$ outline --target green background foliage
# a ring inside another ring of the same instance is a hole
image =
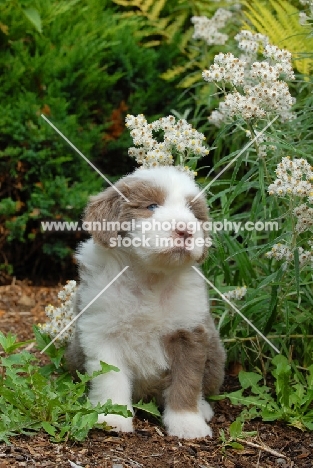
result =
[[[61,1],[48,0],[26,1],[13,0],[0,3],[0,98],[1,102],[0,123],[0,174],[1,190],[0,215],[1,231],[0,235],[1,269],[17,275],[37,278],[43,275],[56,279],[56,273],[71,264],[70,255],[81,235],[49,235],[41,232],[39,221],[44,219],[79,220],[88,196],[101,190],[103,181],[49,126],[41,117],[43,112],[95,165],[112,179],[133,169],[135,163],[126,156],[130,138],[124,130],[124,117],[127,112],[160,116],[168,112],[178,96],[175,88],[160,78],[159,74],[167,69],[178,53],[176,46],[165,43],[159,45],[158,49],[142,47],[141,41],[145,39],[145,24],[140,17],[123,18],[117,7],[110,1],[83,0]],[[45,265],[49,261],[49,270]]]
[[[124,124],[125,114],[144,113],[149,121],[170,114],[185,118],[204,134],[213,150],[202,162],[197,181],[204,186],[235,157],[247,142],[246,130],[261,130],[268,121],[247,123],[241,119],[217,129],[206,119],[223,98],[213,83],[203,83],[200,72],[211,65],[217,52],[240,54],[233,38],[242,28],[268,35],[272,44],[290,49],[297,79],[288,85],[292,95],[297,98],[294,121],[282,124],[277,121],[268,129],[267,158],[258,158],[257,146],[252,146],[206,191],[212,220],[228,219],[235,222],[278,220],[280,229],[275,232],[254,231],[222,232],[213,235],[213,246],[203,268],[206,275],[222,293],[246,284],[247,296],[237,306],[248,319],[277,346],[284,356],[275,357],[275,351],[259,337],[214,291],[211,295],[212,309],[222,337],[227,345],[229,361],[239,362],[249,372],[240,374],[241,390],[229,397],[249,407],[233,430],[247,419],[257,416],[267,420],[270,416],[264,408],[271,409],[273,419],[280,419],[301,428],[312,429],[312,397],[313,327],[312,322],[313,284],[311,263],[299,266],[299,247],[308,245],[312,232],[296,233],[292,208],[301,203],[301,199],[268,197],[267,188],[276,179],[275,170],[282,157],[304,158],[313,166],[312,26],[299,26],[298,14],[304,7],[296,0],[241,1],[241,10],[235,8],[234,3],[203,0],[7,0],[0,3],[0,281],[8,281],[8,274],[39,280],[63,281],[76,275],[71,255],[78,241],[83,239],[83,233],[44,233],[39,226],[42,220],[78,221],[89,197],[103,188],[103,180],[61,138],[40,116],[45,115],[112,181],[132,170],[136,164],[126,154],[131,141]],[[0,429],[2,439],[22,431],[45,430],[57,441],[69,437],[81,441],[94,424],[97,413],[83,396],[85,381],[77,387],[66,377],[58,376],[51,384],[46,379],[62,367],[61,356],[55,348],[51,350],[51,365],[38,375],[38,364],[26,351],[13,358],[15,339],[1,335],[0,340],[6,354],[1,363],[7,375],[0,383],[4,392],[0,399],[0,406],[5,416]],[[223,29],[230,39],[222,46],[210,46],[192,39],[193,28],[190,24],[191,15],[212,15],[219,6],[233,10],[232,21]],[[289,264],[266,258],[265,254],[277,241],[293,247],[294,259]],[[274,379],[275,395],[259,382],[269,369]],[[68,389],[79,392],[81,401],[67,406],[64,397]],[[30,412],[29,405],[34,399],[34,392],[39,396],[38,413]],[[85,428],[80,427],[76,415],[84,415],[88,423]],[[44,418],[37,416],[47,409],[43,396],[49,391],[48,410]],[[25,371],[28,375],[26,381],[19,378]],[[37,341],[46,339],[37,333]],[[21,400],[12,391],[18,389]]]
[[[127,148],[132,143],[124,124],[125,113],[144,113],[150,121],[170,113],[185,118],[204,134],[213,151],[202,161],[198,181],[205,186],[247,143],[246,130],[259,130],[268,122],[245,122],[241,120],[217,128],[209,123],[207,117],[223,98],[212,83],[203,83],[200,71],[209,67],[218,52],[240,54],[233,39],[242,27],[269,35],[271,43],[290,48],[295,58],[296,80],[289,84],[292,95],[297,97],[295,121],[283,124],[276,121],[267,132],[269,141],[266,160],[258,158],[256,147],[252,146],[206,191],[212,220],[229,219],[237,221],[279,220],[279,232],[223,232],[216,234],[204,272],[222,292],[245,284],[249,290],[239,308],[265,334],[271,333],[276,346],[300,366],[308,367],[313,361],[312,322],[308,313],[313,304],[311,268],[309,264],[299,269],[298,248],[312,238],[310,231],[294,236],[295,223],[289,199],[268,197],[267,188],[275,179],[275,168],[283,156],[304,157],[312,164],[312,53],[308,48],[312,39],[311,28],[298,26],[298,14],[302,7],[297,1],[241,2],[241,11],[228,2],[158,0],[104,1],[8,0],[0,4],[0,61],[2,72],[0,78],[1,111],[0,158],[0,262],[3,279],[8,272],[21,277],[63,280],[76,275],[71,258],[74,246],[84,237],[82,233],[43,233],[40,228],[40,220],[78,221],[88,198],[102,188],[103,180],[39,117],[42,112],[112,181],[133,169],[136,164],[127,157]],[[245,363],[255,356],[260,369],[265,371],[274,352],[214,293],[212,299],[221,334],[228,343],[229,359]],[[211,16],[219,6],[232,9],[234,15],[224,31],[230,38],[224,45],[208,46],[201,41],[192,40],[191,16],[205,14]],[[276,242],[291,242],[295,252],[294,260],[287,267],[264,256]],[[267,29],[261,20],[264,16],[275,28]],[[286,16],[295,30],[286,29]]]

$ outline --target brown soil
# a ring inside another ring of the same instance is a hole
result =
[[[202,468],[265,468],[274,467],[313,468],[313,437],[311,433],[306,433],[279,423],[265,423],[256,420],[245,425],[244,431],[258,431],[256,436],[242,440],[243,450],[236,450],[223,446],[219,431],[224,430],[227,437],[229,426],[241,410],[233,406],[225,399],[215,405],[215,416],[211,423],[214,435],[212,439],[209,438],[189,441],[167,436],[163,428],[158,422],[145,419],[146,415],[138,414],[135,423],[135,433],[125,435],[94,430],[83,444],[69,442],[62,444],[51,443],[48,436],[42,432],[32,437],[19,437],[11,438],[11,445],[0,444],[0,468],[9,467],[52,467],[117,468],[131,467],[136,468],[187,468],[191,467]],[[0,287],[0,312],[1,330],[6,333],[10,331],[18,335],[19,340],[32,339],[32,324],[45,321],[44,306],[49,303],[57,304],[56,295],[60,287],[50,288],[28,286],[27,283],[16,282],[16,284]],[[236,378],[227,375],[224,390],[230,391],[238,388],[238,382]]]

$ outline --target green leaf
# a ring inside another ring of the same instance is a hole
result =
[[[273,421],[280,420],[282,417],[282,411],[271,411],[268,409],[263,409],[261,414],[264,421]]]
[[[104,362],[100,361],[101,369],[102,370],[96,371],[95,370],[91,376],[87,374],[82,374],[78,371],[76,371],[77,375],[81,381],[81,383],[85,383],[84,384],[88,382],[97,376],[110,372],[110,371],[119,372],[119,369],[115,366],[110,365]]]
[[[126,405],[113,404],[111,399],[110,401],[110,398],[107,402],[103,404],[104,405],[99,404],[93,408],[98,414],[102,413],[107,414],[116,414],[120,415],[124,417],[131,417],[132,415],[131,411],[127,409]]]
[[[43,429],[50,435],[54,437],[56,433],[56,431],[55,427],[50,424],[49,422],[45,421],[44,420],[41,424]]]
[[[76,440],[80,441],[84,440],[87,436],[89,431],[94,427],[97,422],[98,417],[98,413],[94,411],[88,414],[76,413],[72,420],[70,434],[70,438],[74,438]]]
[[[226,444],[228,445],[234,449],[241,450],[245,449],[243,448],[245,447],[241,444],[237,442],[231,442]]]
[[[288,411],[289,409],[289,396],[291,392],[290,380],[291,372],[291,367],[289,364],[288,360],[285,356],[281,355],[277,355],[272,359],[272,363],[276,366],[276,369],[271,372],[275,378],[275,387],[278,400],[284,409]]]
[[[33,327],[33,331],[35,336],[37,346],[38,346],[39,350],[43,350],[51,341],[51,338],[46,334],[42,332],[38,326],[34,325]],[[57,349],[54,344],[51,344],[47,350],[44,352],[50,357],[55,356],[57,351]]]
[[[236,419],[230,426],[229,428],[229,432],[232,439],[237,439],[242,434],[242,430],[243,424],[241,421]]]
[[[250,387],[254,393],[259,393],[259,389],[258,382],[262,379],[262,375],[252,372],[248,372],[240,371],[239,376],[238,375],[239,379],[241,385],[243,389],[246,389]]]
[[[158,408],[154,402],[152,401],[151,401],[148,403],[143,403],[141,399],[138,403],[133,405],[133,407],[144,411],[156,417],[161,417],[161,413],[159,412]]]
[[[17,349],[28,344],[32,342],[34,340],[30,340],[22,342],[16,342],[17,336],[12,334],[10,333],[12,332],[8,332],[6,336],[0,331],[0,344],[2,347],[5,353],[9,354],[16,350]]]
[[[35,26],[36,30],[40,33],[42,33],[42,27],[41,18],[39,14],[38,10],[37,10],[33,8],[23,8],[23,12],[24,14],[31,23]]]

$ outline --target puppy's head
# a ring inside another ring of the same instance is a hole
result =
[[[174,167],[158,167],[149,169],[139,169],[117,182],[115,188],[111,187],[98,195],[91,197],[85,213],[84,221],[88,223],[88,227],[95,241],[106,247],[126,249],[151,268],[167,268],[204,261],[210,241],[203,228],[203,223],[208,220],[206,202],[203,196],[199,196],[193,203],[192,199],[199,193],[199,189],[193,180],[185,173]]]

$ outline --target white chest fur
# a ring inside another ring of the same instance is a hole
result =
[[[167,369],[167,363],[162,341],[162,337],[179,329],[192,330],[198,325],[205,323],[209,313],[206,289],[201,279],[191,267],[184,268],[180,271],[158,274],[139,273],[134,266],[130,265],[128,269],[94,302],[88,308],[78,320],[77,327],[80,334],[83,348],[88,355],[94,354],[95,358],[104,343],[118,343],[119,349],[122,356],[134,373],[140,373],[144,376],[155,375],[160,370]],[[101,290],[114,279],[124,266],[115,252],[111,254],[96,245],[90,240],[82,246],[80,259],[87,258],[92,261],[82,269],[82,286],[79,294],[78,311],[86,307]]]

